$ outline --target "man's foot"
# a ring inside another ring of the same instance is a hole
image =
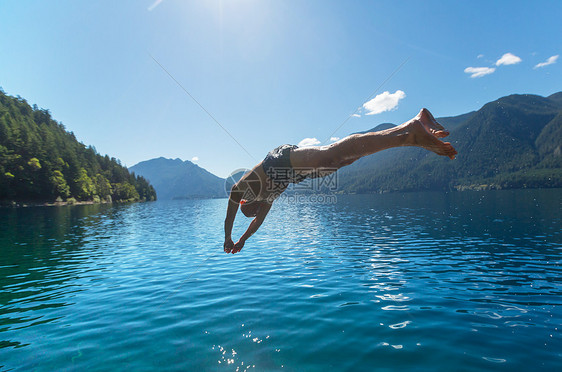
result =
[[[415,118],[416,119],[420,120],[428,132],[434,135],[439,138],[445,137],[449,135],[449,132],[445,130],[443,126],[437,122],[433,116],[427,108],[423,108]]]
[[[416,117],[403,125],[408,132],[408,145],[421,147],[440,155],[447,156],[451,159],[454,159],[457,152],[449,142],[444,142],[438,139],[445,137],[449,134],[433,117],[427,109],[422,109]]]

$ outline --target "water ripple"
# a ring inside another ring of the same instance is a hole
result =
[[[465,370],[538,368],[554,371],[562,362],[562,277],[560,253],[562,246],[562,194],[559,190],[527,191],[510,192],[410,194],[339,196],[336,205],[278,205],[240,255],[225,255],[220,251],[225,200],[177,201],[128,205],[0,210],[0,368],[15,370],[156,370],[368,370],[374,365],[381,369],[427,369],[450,370],[462,365]],[[234,229],[240,234],[249,221],[238,217]]]

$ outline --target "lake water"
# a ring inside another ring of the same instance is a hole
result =
[[[562,365],[562,190],[505,191],[337,196],[337,204],[283,203],[275,206],[262,227],[238,255],[222,253],[225,200],[191,200],[111,206],[107,205],[13,209],[0,209],[0,370],[30,371],[87,370],[267,371],[390,370],[559,370]],[[249,221],[239,213],[234,230],[238,237]]]

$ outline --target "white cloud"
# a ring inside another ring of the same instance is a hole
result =
[[[197,162],[199,160],[198,156],[194,156],[191,160],[193,162]]]
[[[305,138],[299,142],[298,145],[300,147],[309,147],[317,145],[321,143],[317,138]]]
[[[476,57],[479,59],[484,57],[484,55],[482,54],[480,54]]]
[[[155,0],[155,1],[152,5],[147,8],[148,11],[151,11],[159,5],[163,0]]]
[[[470,78],[477,78],[482,77],[486,75],[491,74],[495,71],[495,68],[485,67],[467,67],[463,72],[471,74]]]
[[[381,113],[386,111],[390,111],[396,109],[400,100],[406,97],[406,94],[401,90],[397,90],[396,92],[391,94],[390,92],[386,91],[376,96],[371,100],[363,104],[363,108],[367,111],[365,115],[372,115]]]
[[[496,66],[505,65],[510,65],[519,63],[523,60],[521,58],[510,53],[505,53],[500,59],[496,61]]]
[[[559,55],[555,55],[550,57],[544,62],[540,63],[539,63],[534,67],[535,69],[543,67],[556,63],[556,62],[559,57]]]
[[[356,113],[351,115],[353,116],[351,117],[361,117],[361,115]]]
[[[330,140],[332,142],[338,141],[340,138],[338,137],[331,137]]]

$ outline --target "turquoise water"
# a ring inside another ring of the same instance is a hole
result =
[[[208,370],[219,371],[270,370],[307,371],[350,370],[509,370],[524,369],[557,370],[562,364],[562,190],[507,191],[339,196],[336,204],[276,204],[262,228],[237,256],[222,253],[225,200],[193,200],[110,206],[105,205],[0,210],[0,370],[32,371],[77,370]],[[234,228],[238,236],[249,221],[239,214]]]

